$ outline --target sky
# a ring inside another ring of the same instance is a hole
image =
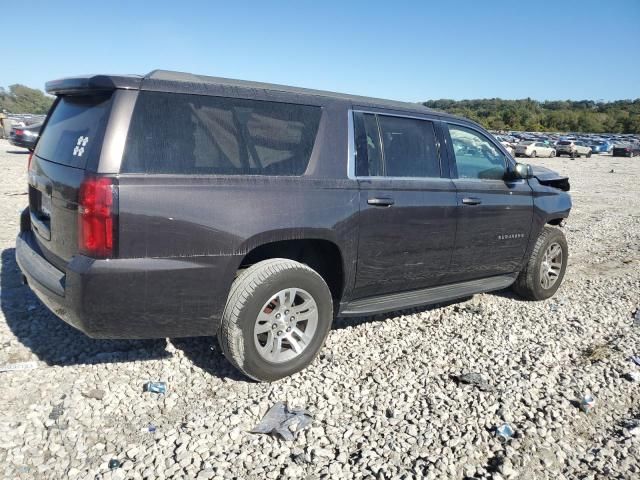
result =
[[[640,98],[640,0],[543,0],[526,2],[517,0],[365,1],[228,1],[222,2],[193,0],[111,1],[32,0],[28,2],[6,1],[0,8],[0,34],[3,38],[0,56],[0,87],[18,83],[43,90],[46,80],[87,73],[127,73],[144,74],[155,69],[168,69],[231,78],[269,82],[408,101],[448,98],[533,98],[539,100],[574,99],[608,100]]]

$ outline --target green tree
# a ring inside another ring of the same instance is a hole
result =
[[[40,90],[31,88],[18,84],[10,85],[8,90],[0,87],[0,110],[6,110],[10,113],[20,113],[43,114],[47,113],[53,101],[53,97],[47,95]]]

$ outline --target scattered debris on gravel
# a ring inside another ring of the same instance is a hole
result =
[[[543,302],[523,302],[509,291],[478,295],[464,301],[366,318],[337,319],[321,356],[303,372],[271,384],[259,384],[238,375],[210,338],[155,340],[93,340],[51,315],[21,282],[14,251],[20,213],[28,198],[7,193],[26,191],[27,154],[6,153],[17,149],[0,140],[0,198],[1,300],[0,331],[0,366],[36,361],[38,368],[0,372],[0,478],[40,479],[289,478],[473,478],[477,479],[548,478],[623,479],[640,478],[640,383],[627,380],[625,374],[640,369],[631,359],[640,353],[640,320],[633,318],[640,304],[640,160],[595,155],[588,159],[551,158],[530,160],[570,176],[574,208],[565,227],[571,254],[565,280],[555,297]],[[289,442],[275,435],[249,434],[275,402],[305,407],[313,413],[313,422]],[[487,391],[451,379],[466,372],[477,372],[495,389]],[[140,392],[148,379],[162,379],[169,387],[163,395]],[[597,345],[608,345],[607,354],[592,363],[583,353]],[[505,422],[514,431],[509,441],[502,444],[495,432]],[[587,415],[578,406],[587,392],[598,402]],[[606,175],[613,168],[625,175]]]

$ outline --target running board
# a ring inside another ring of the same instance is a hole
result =
[[[338,316],[348,317],[359,316],[381,313],[437,303],[448,301],[479,293],[503,289],[511,285],[517,277],[517,273],[481,279],[411,291],[356,300],[342,304]]]

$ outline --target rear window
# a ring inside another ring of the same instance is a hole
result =
[[[321,107],[313,106],[233,98],[152,92],[140,92],[129,131],[121,172],[126,173],[257,175],[302,175],[307,168],[320,122]]]
[[[47,122],[36,149],[36,155],[46,160],[73,167],[85,168],[88,160],[99,156],[111,105],[111,93],[96,95],[64,96],[59,98]]]
[[[559,140],[558,145],[570,145],[573,143],[569,141],[560,141]]]

